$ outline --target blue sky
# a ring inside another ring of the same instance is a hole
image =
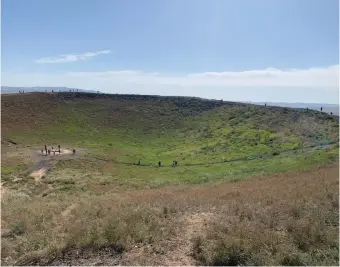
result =
[[[193,95],[201,97],[247,101],[329,102],[338,104],[339,24],[338,17],[339,5],[337,0],[171,0],[120,0],[2,0],[2,85],[13,86],[65,86],[100,90],[106,92],[179,95]]]

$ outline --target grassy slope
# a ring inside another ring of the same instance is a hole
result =
[[[172,160],[177,160],[180,164],[214,162],[261,154],[278,154],[285,149],[297,149],[309,145],[338,140],[338,125],[336,117],[314,111],[294,110],[275,107],[268,107],[185,98],[162,98],[142,96],[125,96],[86,94],[26,94],[28,95],[2,96],[2,135],[21,143],[42,146],[46,144],[65,144],[86,149],[88,154],[115,161],[134,162],[140,160],[142,164],[155,164],[160,160],[167,166],[171,166]],[[190,182],[199,183],[211,180],[232,179],[242,176],[307,167],[317,163],[327,162],[338,156],[337,148],[326,153],[324,151],[313,153],[295,152],[281,155],[271,159],[210,166],[180,168],[172,171],[164,170],[127,167],[118,171],[108,168],[107,172],[111,175],[123,179],[129,184],[154,186],[172,183]],[[4,166],[5,173],[22,169],[17,166]],[[85,168],[72,162],[68,167],[66,162],[62,168]]]

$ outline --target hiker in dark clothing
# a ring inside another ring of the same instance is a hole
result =
[[[265,105],[266,106],[267,106],[266,102]]]
[[[58,151],[60,155],[60,148]]]
[[[159,167],[161,167],[161,161],[159,161],[158,164]]]
[[[333,115],[333,112],[330,112],[330,115]]]
[[[323,107],[320,108],[320,109],[322,113]]]
[[[49,156],[51,151],[49,150],[48,150],[48,151]]]
[[[73,155],[77,152],[75,151],[77,150],[73,149]]]
[[[47,146],[45,144],[45,150],[47,150]]]
[[[58,145],[58,149],[60,150],[60,145]]]

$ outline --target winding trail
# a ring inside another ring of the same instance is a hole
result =
[[[279,151],[280,154],[258,154],[247,157],[236,158],[232,159],[215,162],[207,162],[193,163],[189,163],[181,165],[177,165],[177,167],[176,168],[180,166],[201,166],[219,164],[223,164],[227,163],[245,161],[249,161],[258,159],[269,158],[275,157],[283,153],[287,153],[295,151],[312,150],[312,149],[321,150],[338,143],[338,142],[333,141],[325,144],[320,144],[308,146],[302,148],[296,149],[288,149]],[[132,165],[142,167],[155,167],[155,163],[147,163],[139,164],[128,162],[124,162],[114,161],[93,156],[90,156],[87,158],[101,161],[110,162],[114,164],[125,165]],[[163,164],[162,168],[167,167],[173,168],[172,166],[164,165]]]

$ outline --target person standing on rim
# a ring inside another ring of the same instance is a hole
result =
[[[158,164],[159,167],[161,167],[161,161],[159,161]]]

